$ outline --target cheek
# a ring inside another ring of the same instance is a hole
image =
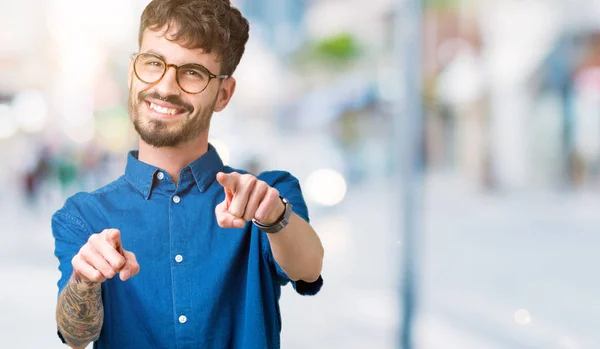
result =
[[[137,100],[138,94],[139,93],[139,89],[135,82],[130,86],[129,92],[130,96],[131,99],[132,97],[134,104]]]
[[[194,108],[196,113],[197,112],[204,110],[208,107],[209,102],[206,100],[205,96],[201,96],[203,97],[195,98],[194,99],[187,102],[190,103]]]
[[[140,93],[148,90],[152,88],[153,86],[142,82],[137,79],[134,79],[131,85],[130,90],[130,91],[136,99],[138,98]]]

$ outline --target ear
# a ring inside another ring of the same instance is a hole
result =
[[[216,103],[214,109],[215,112],[219,112],[223,110],[227,106],[233,95],[235,91],[236,85],[236,80],[232,77],[228,77],[220,83],[219,91]]]

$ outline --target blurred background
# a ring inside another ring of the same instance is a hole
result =
[[[282,295],[282,348],[401,348],[401,333],[411,333],[409,349],[499,348],[600,349],[600,284],[595,267],[600,265],[600,213],[600,2],[596,0],[424,0],[421,13],[410,10],[409,0],[233,0],[251,22],[251,38],[236,74],[238,88],[229,108],[213,117],[210,139],[228,165],[257,172],[269,169],[287,169],[300,179],[313,221],[326,249],[323,290],[317,297],[299,297],[287,286]],[[0,293],[0,336],[3,348],[63,348],[55,334],[54,312],[58,275],[49,218],[75,192],[93,190],[117,178],[123,172],[127,151],[136,147],[137,138],[127,115],[127,70],[130,54],[136,51],[139,17],[148,0],[105,1],[43,0],[0,1]]]

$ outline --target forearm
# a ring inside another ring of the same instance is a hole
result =
[[[59,330],[65,340],[72,348],[85,348],[89,343],[98,340],[103,323],[104,311],[101,296],[101,290],[100,283],[95,282],[85,281],[74,274],[71,278],[59,297],[56,312],[56,318]]]
[[[275,234],[267,234],[275,260],[292,280],[301,280],[309,282],[313,282],[317,280],[321,272],[324,252],[320,239],[309,223],[297,215],[293,213],[290,218],[290,223],[281,231]]]

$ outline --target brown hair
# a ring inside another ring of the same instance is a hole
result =
[[[215,52],[221,60],[221,72],[212,72],[216,74],[232,74],[238,65],[245,50],[245,45],[249,37],[249,24],[237,8],[231,6],[230,0],[154,0],[142,11],[138,41],[140,47],[145,29],[158,30],[167,25],[167,33],[173,26],[177,31],[169,35],[168,40],[176,42],[189,49],[199,48],[208,53]]]

